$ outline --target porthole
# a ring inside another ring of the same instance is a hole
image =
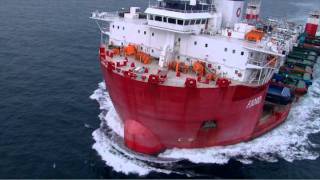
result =
[[[227,52],[228,50],[228,48],[225,48],[224,51]]]
[[[154,36],[154,33],[152,33],[152,36]]]
[[[208,46],[208,44],[205,44],[206,49]]]
[[[231,51],[233,52],[234,55],[236,52],[236,50]]]
[[[197,45],[197,41],[194,41],[194,45]]]
[[[241,53],[242,57],[244,54],[243,50]]]

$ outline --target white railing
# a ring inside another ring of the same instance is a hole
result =
[[[107,21],[114,20],[119,18],[119,13],[117,12],[103,12],[95,11],[94,13],[93,11],[91,18],[94,19],[99,20],[103,20]]]
[[[210,8],[206,10],[193,10],[181,9],[177,9],[164,7],[157,5],[151,5],[148,7],[152,8],[166,10],[175,12],[186,13],[204,13],[211,12],[215,9],[214,8]]]

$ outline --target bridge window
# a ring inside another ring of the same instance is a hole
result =
[[[170,18],[168,18],[168,23],[175,24],[176,24],[176,19]]]
[[[191,20],[191,21],[190,25],[194,25],[196,22],[196,20]]]
[[[177,20],[177,22],[179,25],[183,25],[183,20]]]
[[[162,21],[162,17],[160,16],[155,16],[155,20],[158,21]]]
[[[154,16],[153,15],[149,15],[149,19],[152,20],[154,20]]]
[[[201,25],[202,24],[206,24],[207,19],[206,21],[206,19],[202,19]]]
[[[201,19],[198,19],[196,22],[196,24],[201,24]]]
[[[163,17],[163,22],[167,23],[165,22],[167,22],[167,17]]]
[[[184,26],[185,25],[189,25],[190,24],[190,20],[185,20]]]

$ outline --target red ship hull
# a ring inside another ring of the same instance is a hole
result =
[[[125,125],[125,143],[127,147],[134,151],[150,155],[154,155],[166,149],[173,148],[200,148],[216,146],[230,145],[249,140],[253,138],[261,135],[275,127],[284,121],[287,117],[290,107],[289,105],[279,111],[272,111],[266,120],[260,121],[263,114],[264,101],[268,88],[268,84],[257,87],[251,87],[239,85],[222,88],[195,88],[173,87],[151,84],[126,77],[120,74],[115,72],[102,63],[102,68],[107,89],[117,112]]]

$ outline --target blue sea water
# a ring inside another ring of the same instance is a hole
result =
[[[96,102],[89,99],[89,97],[97,87],[102,78],[97,57],[97,50],[100,38],[98,29],[93,21],[89,20],[90,13],[95,9],[113,11],[122,7],[135,6],[146,6],[149,0],[22,0],[0,0],[0,134],[0,178],[134,178],[139,176],[135,174],[126,175],[107,166],[100,156],[92,147],[95,142],[92,136],[93,131],[101,126],[98,116],[100,111]],[[194,172],[198,177],[211,178],[320,178],[320,159],[308,160],[303,158],[290,162],[280,158],[277,162],[269,162],[257,160],[250,164],[245,164],[232,159],[227,164],[221,165],[185,162],[185,170]],[[304,1],[292,0],[264,0],[263,15],[286,18],[303,23],[309,11],[320,6],[320,0],[308,0]],[[142,176],[149,178],[184,178],[186,174],[164,174],[157,172]],[[316,144],[320,144],[320,135],[316,134],[309,137],[310,141]],[[320,116],[320,109],[315,109],[311,117],[315,119]],[[313,151],[318,152],[319,148],[315,147]]]

